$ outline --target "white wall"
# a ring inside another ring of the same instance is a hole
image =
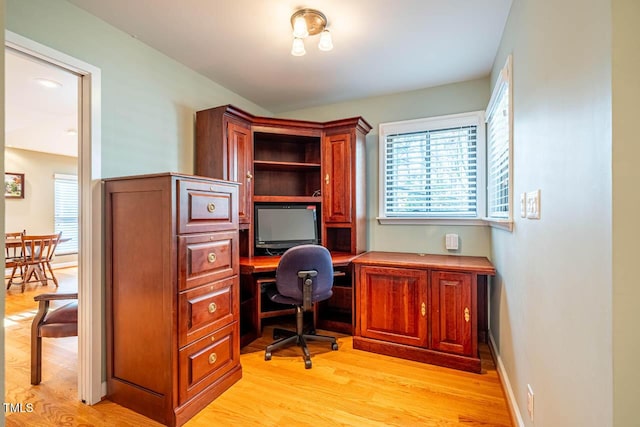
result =
[[[9,232],[18,232],[24,230],[29,234],[48,234],[54,232],[54,173],[77,175],[77,158],[10,148],[5,148],[5,171],[25,174],[25,197],[21,199],[5,199],[5,229]],[[68,262],[77,262],[77,255],[70,256],[59,256],[55,257],[55,263]]]
[[[640,336],[638,332],[637,307],[640,300],[640,287],[638,283],[638,242],[640,238],[640,228],[638,224],[638,213],[640,209],[640,192],[637,187],[640,180],[640,170],[638,163],[640,152],[637,123],[640,116],[640,37],[640,2],[636,0],[613,0],[613,7],[613,160],[613,335],[614,426],[638,425],[638,405],[640,393],[640,371],[637,366],[640,359]]]
[[[0,173],[4,174],[4,153],[5,111],[4,102],[0,102],[0,135],[3,135],[0,147]],[[5,358],[4,355],[4,328],[0,328],[0,395],[5,396],[4,375]],[[5,0],[0,0],[0,24],[4,29],[5,15]],[[0,315],[4,320],[5,308],[5,292],[0,292]],[[0,99],[4,99],[5,92],[4,87],[4,78],[0,80]],[[5,208],[4,197],[0,201],[0,214],[5,215]],[[0,63],[4,65],[4,57],[5,59],[4,49],[1,49],[0,56]],[[5,231],[3,222],[0,222],[0,235],[3,235]],[[4,417],[0,417],[0,427],[5,425]],[[4,254],[4,240],[0,245],[0,249]],[[4,32],[1,33],[0,38],[4,46]],[[4,271],[4,258],[3,263],[1,271]]]
[[[221,86],[211,81],[77,7],[63,0],[6,0],[6,28],[14,32],[67,54],[101,69],[102,85],[101,99],[102,117],[102,171],[104,177],[171,171],[193,174],[193,148],[195,111],[202,109],[231,103],[254,114],[271,115],[267,111]]]
[[[460,250],[455,254],[482,256],[490,256],[490,232],[488,227],[478,226],[448,226],[380,225],[376,219],[378,215],[379,162],[378,151],[378,139],[380,123],[480,110],[485,110],[489,100],[489,79],[481,79],[472,81],[413,91],[363,99],[359,100],[282,113],[280,117],[321,121],[327,121],[347,117],[362,116],[373,128],[367,137],[366,144],[367,190],[368,250],[440,253],[448,253],[444,246],[444,237],[446,233],[455,233],[460,235]]]
[[[610,426],[612,422],[612,360],[611,215],[611,2],[596,0],[514,0],[505,32],[493,69],[493,82],[507,55],[513,52],[514,110],[514,168],[515,202],[521,192],[541,189],[541,220],[524,220],[517,215],[513,233],[492,230],[492,258],[499,277],[492,284],[490,298],[490,327],[525,424],[532,427],[526,408],[526,387],[531,383],[535,396],[535,426]]]

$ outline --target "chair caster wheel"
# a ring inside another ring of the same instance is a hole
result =
[[[336,343],[332,343],[332,346],[331,347],[333,351],[337,351],[338,349],[338,344]]]
[[[266,352],[265,355],[265,361],[267,361],[271,360],[272,355],[271,352]]]
[[[311,360],[305,360],[305,369],[311,369],[312,365],[312,364]]]

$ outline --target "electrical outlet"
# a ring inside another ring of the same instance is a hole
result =
[[[527,408],[529,416],[532,422],[534,419],[534,394],[532,388],[530,384],[527,384]]]

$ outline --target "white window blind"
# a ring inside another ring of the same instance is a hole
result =
[[[512,194],[511,187],[511,137],[512,133],[511,126],[510,80],[511,70],[509,57],[496,85],[487,111],[487,151],[488,185],[487,189],[488,209],[488,218],[511,219],[512,210],[511,205]]]
[[[381,125],[381,141],[384,148],[381,152],[381,173],[383,192],[381,196],[381,217],[388,218],[476,218],[481,216],[479,182],[482,175],[480,161],[484,139],[481,125],[482,121],[477,112],[464,115],[459,115]]]
[[[78,253],[78,185],[77,176],[61,174],[55,174],[54,179],[54,194],[55,206],[54,211],[55,233],[62,232],[62,237],[72,239],[59,244],[56,249],[56,254]]]

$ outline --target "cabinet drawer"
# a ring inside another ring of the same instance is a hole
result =
[[[238,244],[236,232],[220,232],[203,235],[178,237],[178,259],[179,289],[184,290],[238,274]]]
[[[195,342],[179,351],[179,399],[181,405],[192,398],[234,367],[239,364],[240,356],[238,336],[238,322],[233,323]]]
[[[234,315],[237,311],[237,300],[238,279],[236,275],[235,277],[204,285],[187,291],[179,295],[179,343],[181,347],[230,323],[234,320]]]
[[[186,180],[179,180],[178,213],[178,234],[237,229],[238,225],[237,201],[238,195],[238,185],[234,183],[212,182],[207,183],[203,182]]]

